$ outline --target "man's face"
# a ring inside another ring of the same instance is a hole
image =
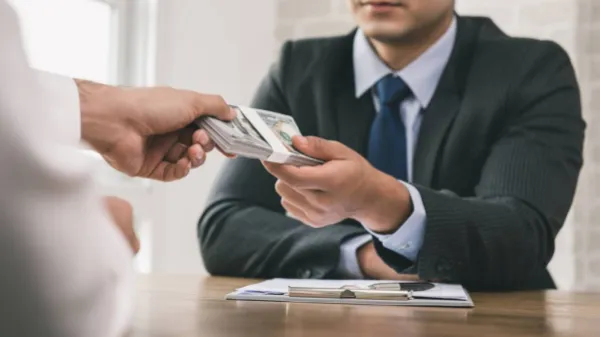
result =
[[[419,32],[425,32],[439,24],[452,15],[454,6],[454,0],[348,0],[353,14],[357,23],[367,36],[378,41],[392,43],[396,42],[409,41],[419,37]]]

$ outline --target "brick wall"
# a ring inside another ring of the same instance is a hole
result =
[[[585,147],[585,163],[573,208],[565,226],[559,235],[555,256],[550,265],[550,269],[559,286],[564,289],[575,289],[600,290],[600,225],[595,224],[600,221],[600,141],[594,141],[594,137],[600,137],[600,117],[593,117],[600,113],[600,0],[457,0],[456,9],[460,15],[478,15],[491,17],[507,34],[555,40],[568,52],[577,71],[581,87],[585,119],[588,124]],[[354,25],[347,8],[347,0],[278,0],[275,35],[278,45],[286,39],[347,33]]]

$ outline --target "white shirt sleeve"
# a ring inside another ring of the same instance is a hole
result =
[[[39,94],[43,96],[43,100],[45,108],[44,112],[53,124],[53,128],[62,131],[57,135],[58,141],[75,146],[79,144],[81,139],[81,119],[78,88],[72,78],[62,76],[42,71],[35,71],[39,85],[45,89]]]
[[[399,181],[406,186],[409,192],[413,206],[413,212],[397,231],[391,234],[380,234],[372,231],[366,226],[363,227],[384,245],[384,247],[398,254],[402,255],[411,261],[416,263],[423,242],[427,218],[426,211],[419,191],[412,185],[402,181]]]
[[[372,240],[370,234],[365,234],[348,239],[341,243],[339,260],[337,270],[342,277],[348,279],[364,279],[365,275],[363,274],[358,261],[357,253],[360,248]]]
[[[79,98],[71,80],[57,77],[46,77],[30,69],[21,43],[17,17],[4,0],[0,1],[0,117],[0,271],[0,336],[97,337],[119,337],[126,331],[131,313],[133,280],[132,253],[124,238],[105,213],[99,198],[95,193],[90,173],[94,167],[73,143],[79,136]]]

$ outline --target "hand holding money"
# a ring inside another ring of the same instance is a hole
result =
[[[238,113],[232,121],[224,121],[210,117],[203,117],[195,121],[198,126],[206,130],[210,137],[223,152],[264,161],[297,166],[315,166],[323,163],[323,161],[307,156],[296,150],[292,143],[293,136],[301,134],[293,118],[289,116],[269,111],[237,106],[230,106]]]
[[[273,163],[264,163],[264,167],[277,179],[275,190],[281,197],[281,204],[288,214],[310,226],[322,227],[338,223],[346,219],[354,219],[373,232],[383,234],[392,234],[404,223],[413,212],[412,201],[408,187],[394,177],[376,169],[361,155],[340,142],[310,136],[308,137],[294,137],[294,146],[306,154],[326,161],[324,165],[298,167]]]

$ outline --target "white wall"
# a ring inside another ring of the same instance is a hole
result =
[[[266,73],[271,61],[275,44],[274,39],[275,2],[271,0],[250,1],[246,0],[160,0],[158,4],[156,71],[155,78],[156,84],[196,90],[201,92],[222,94],[229,103],[248,104],[260,80]],[[151,262],[152,272],[185,273],[204,273],[196,237],[196,224],[203,207],[211,184],[224,158],[219,154],[211,153],[205,165],[183,180],[175,183],[153,185],[150,210],[152,222]]]

